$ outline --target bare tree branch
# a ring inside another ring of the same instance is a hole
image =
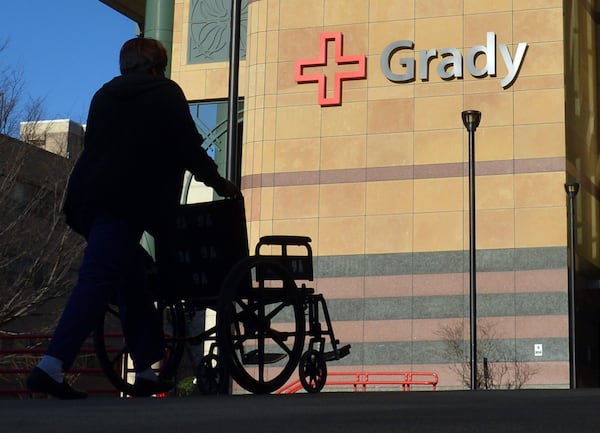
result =
[[[20,122],[24,121],[37,122],[42,119],[43,113],[43,98],[32,98],[25,95],[25,82],[23,70],[11,64],[3,64],[2,59],[2,53],[8,47],[9,43],[8,39],[0,39],[0,133],[13,137],[18,137],[20,129]]]
[[[497,325],[491,320],[478,320],[477,353],[478,362],[476,376],[477,388],[494,389],[521,389],[538,371],[537,367],[517,359],[514,348],[509,346],[497,333]],[[470,362],[468,340],[465,336],[464,324],[461,322],[453,324],[444,324],[439,327],[436,333],[443,340],[445,347],[443,355],[450,364],[450,370],[454,372],[464,386],[470,387],[471,377],[471,367]]]
[[[0,274],[0,334],[11,335],[26,333],[46,333],[53,327],[64,302],[66,292],[71,289],[76,277],[76,267],[80,261],[84,243],[65,225],[61,212],[64,189],[73,162],[37,147],[36,136],[46,136],[40,125],[43,113],[43,99],[25,96],[24,73],[12,65],[4,64],[2,55],[8,44],[8,40],[0,39],[0,156]],[[0,367],[26,369],[31,367],[35,361],[35,356],[18,351],[11,355],[0,357]],[[0,349],[31,349],[43,343],[39,340],[8,339],[0,341]],[[0,375],[0,381],[22,381],[25,377]],[[22,141],[11,138],[21,135]]]
[[[74,269],[80,259],[82,244],[77,235],[71,232],[65,224],[61,214],[62,198],[71,163],[63,158],[21,142],[0,135],[0,151],[8,157],[0,163],[0,207],[3,211],[0,215],[0,331],[33,317],[39,317],[48,302],[63,296],[73,286],[75,275]],[[53,325],[52,320],[36,322],[36,327],[49,327]],[[54,166],[50,170],[44,164]]]

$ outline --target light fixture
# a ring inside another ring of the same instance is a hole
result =
[[[579,183],[575,182],[568,182],[564,184],[564,187],[567,194],[575,196],[578,193],[579,189]]]
[[[481,112],[476,110],[467,110],[462,112],[462,117],[463,123],[466,129],[470,132],[474,132],[480,124],[481,116]]]

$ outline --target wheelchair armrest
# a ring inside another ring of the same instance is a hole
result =
[[[270,235],[268,236],[264,236],[260,238],[258,245],[305,245],[311,243],[311,238],[307,236],[285,235]]]

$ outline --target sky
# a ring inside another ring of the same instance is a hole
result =
[[[8,39],[8,46],[0,55],[0,65],[15,67],[22,71],[26,97],[43,98],[43,120],[68,119],[85,124],[90,101],[96,90],[119,73],[118,54],[122,43],[136,35],[136,23],[97,0],[0,0],[0,40]]]

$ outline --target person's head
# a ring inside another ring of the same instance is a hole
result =
[[[160,76],[164,76],[168,60],[166,50],[162,44],[157,40],[140,37],[136,37],[125,42],[120,51],[119,61],[121,74],[126,74],[134,72],[139,73],[146,73]]]

